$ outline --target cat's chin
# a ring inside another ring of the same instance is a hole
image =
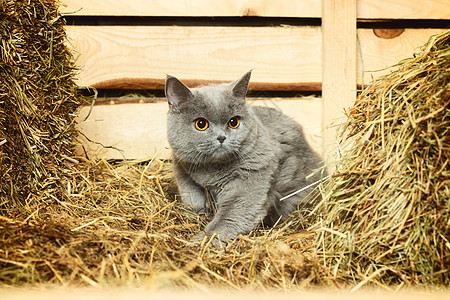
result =
[[[229,152],[224,149],[220,149],[220,148],[210,154],[210,159],[211,163],[212,161],[216,163],[226,162],[230,161],[233,157],[232,153]]]
[[[237,155],[222,147],[218,147],[218,148],[206,153],[202,151],[201,153],[191,153],[188,155],[184,155],[180,153],[174,153],[176,158],[180,161],[190,164],[195,165],[204,165],[219,164],[230,163],[231,161],[236,159]]]
[[[230,150],[223,146],[219,146],[212,151],[206,154],[205,152],[205,154],[208,158],[207,160],[212,163],[219,163],[230,162],[235,156]]]

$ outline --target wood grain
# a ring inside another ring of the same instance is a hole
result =
[[[140,159],[151,158],[156,152],[159,158],[170,158],[170,152],[166,131],[167,114],[168,106],[164,99],[160,99],[154,103],[99,105],[95,105],[88,119],[83,121],[89,112],[90,107],[82,107],[78,119],[78,128],[89,140],[80,135],[80,145],[78,152],[83,155],[82,146],[86,150],[89,156],[101,156],[106,159]],[[315,150],[320,154],[321,148],[321,100],[317,98],[297,98],[291,99],[254,100],[250,105],[260,105],[278,108],[301,124],[308,140]]]
[[[186,0],[110,0],[95,1],[89,0],[64,0],[65,6],[60,7],[63,14],[78,15],[140,16],[217,16],[253,16],[276,17],[316,17],[320,16],[320,1],[316,0],[279,0],[275,1],[271,0],[223,0],[219,1],[201,0],[192,1]]]
[[[374,0],[357,0],[357,17],[360,19],[450,19],[450,6],[448,0]]]
[[[224,0],[220,1],[198,0],[194,1],[182,0],[104,0],[100,1],[84,0],[64,0],[60,10],[63,14],[74,15],[85,15],[89,16],[96,15],[119,16],[239,16],[251,15],[270,17],[307,17],[318,18],[322,16],[320,0],[245,0]],[[357,0],[357,17],[361,19],[450,19],[450,8],[448,0],[402,0]]]
[[[117,79],[156,79],[163,80],[169,74],[187,80],[206,80],[233,81],[249,70],[254,69],[251,82],[292,84],[299,83],[321,83],[321,35],[319,27],[215,27],[137,26],[67,26],[67,32],[77,63],[81,68],[77,83],[81,86],[91,86]]]
[[[368,84],[372,79],[391,72],[396,67],[392,67],[402,60],[411,57],[416,53],[419,52],[421,47],[427,43],[431,36],[441,33],[445,29],[406,29],[397,37],[389,39],[377,37],[375,33],[372,29],[358,29],[358,36],[361,49],[358,49],[357,62],[357,80],[358,84],[363,84],[362,78],[364,73],[364,84]],[[362,52],[362,58],[360,54]]]
[[[77,83],[81,86],[95,86],[99,88],[157,89],[162,87],[166,74],[170,74],[191,83],[193,86],[207,82],[221,82],[234,80],[250,69],[254,69],[251,88],[266,90],[320,90],[322,79],[322,63],[321,58],[322,44],[320,27],[274,27],[252,28],[242,27],[141,27],[117,26],[68,26],[67,31],[77,64],[81,69]],[[407,29],[397,37],[390,39],[378,38],[372,29],[358,29],[358,35],[360,40],[362,55],[358,54],[358,83],[362,84],[362,71],[364,71],[364,83],[368,83],[372,78],[390,72],[386,68],[395,64],[400,60],[411,56],[433,35],[443,31],[439,29]],[[331,64],[338,56],[331,48]],[[378,72],[367,72],[382,70]]]
[[[164,89],[165,82],[165,78],[117,78],[94,83],[91,86],[97,89],[157,89]],[[281,83],[265,82],[251,82],[249,86],[249,90],[278,91],[320,91],[322,86],[321,82],[303,82],[287,83],[279,82]],[[211,80],[185,79],[182,77],[178,78],[191,88],[213,83],[217,84],[231,82],[224,80]]]
[[[352,104],[356,98],[356,56],[357,52],[356,41],[356,0],[323,0],[322,3],[322,39],[323,43],[322,56],[323,73],[322,92],[322,110],[323,148],[324,154],[330,152],[333,148],[336,135],[336,129],[333,125],[340,122],[344,115],[344,108]]]

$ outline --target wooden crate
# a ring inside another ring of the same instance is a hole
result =
[[[389,67],[404,58],[410,57],[433,35],[442,31],[450,17],[450,7],[447,0],[429,0],[424,6],[421,0],[303,0],[259,1],[230,0],[216,1],[112,0],[106,1],[66,0],[61,8],[63,14],[94,23],[99,19],[99,25],[67,25],[67,31],[77,62],[81,69],[77,82],[80,87],[89,86],[99,89],[162,89],[166,74],[172,74],[192,86],[212,82],[221,82],[234,80],[250,69],[254,69],[250,89],[265,91],[289,91],[289,98],[275,99],[255,99],[252,104],[277,106],[303,125],[308,138],[318,152],[328,152],[334,140],[334,129],[328,125],[341,119],[343,108],[350,105],[355,98],[357,86],[389,72]],[[87,138],[83,143],[90,153],[101,153],[105,158],[120,159],[145,159],[157,153],[162,157],[168,157],[169,151],[165,132],[167,105],[163,98],[128,98],[124,99],[99,99],[87,119],[83,121],[90,108],[82,107],[78,126]],[[322,91],[322,98],[292,98],[292,92]],[[382,26],[400,27],[387,29]],[[250,19],[244,16],[258,16]]]

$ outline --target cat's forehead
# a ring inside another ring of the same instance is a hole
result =
[[[239,110],[241,110],[243,105],[237,103],[236,99],[234,99],[231,93],[230,86],[227,84],[218,84],[214,85],[211,85],[195,88],[191,90],[194,95],[195,99],[192,104],[196,106],[195,109],[198,112],[204,113],[212,116],[216,115],[217,117],[235,113]]]
[[[229,97],[229,86],[226,84],[213,84],[211,85],[203,86],[193,89],[192,90],[195,96],[206,101],[208,104],[215,105],[223,105]]]

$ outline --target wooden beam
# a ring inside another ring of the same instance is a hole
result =
[[[322,39],[323,43],[322,56],[323,73],[322,108],[323,148],[324,154],[329,153],[334,145],[336,130],[333,126],[341,122],[344,116],[344,109],[352,104],[356,97],[356,56],[357,52],[356,37],[356,0],[322,0]]]
[[[155,78],[157,79],[147,78],[118,78],[92,84],[92,87],[99,89],[164,89],[165,79]],[[313,82],[283,83],[261,82],[251,82],[249,86],[249,90],[278,91],[321,91],[321,82]],[[206,80],[184,79],[181,76],[179,79],[184,83],[190,87],[196,87],[212,83],[217,84],[230,82],[231,81],[215,80]]]

